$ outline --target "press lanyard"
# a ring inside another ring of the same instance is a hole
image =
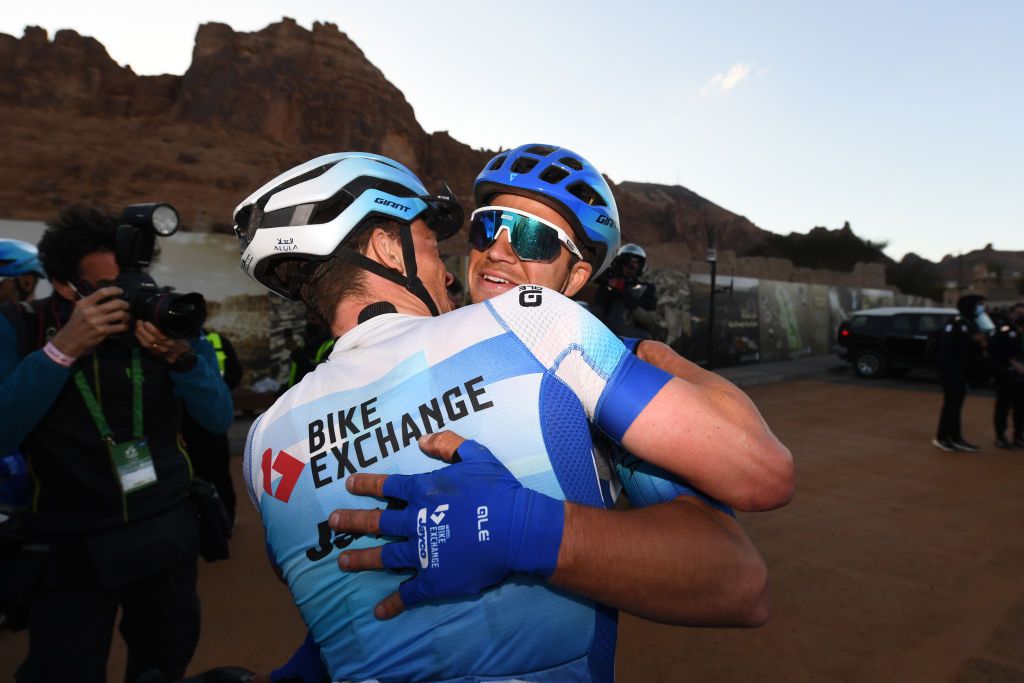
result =
[[[132,440],[120,443],[115,442],[113,433],[103,414],[96,396],[91,391],[80,369],[75,374],[75,382],[101,437],[107,446],[112,465],[122,491],[122,508],[124,519],[128,520],[127,507],[127,494],[154,484],[157,480],[157,475],[147,442],[143,434],[142,389],[143,378],[139,350],[133,347],[132,352],[131,377],[133,389],[132,410]],[[98,366],[98,361],[94,355],[93,364],[97,394],[100,389]]]
[[[115,444],[113,433],[105,417],[95,396],[87,383],[81,370],[76,370],[74,377],[76,384],[90,414],[100,433],[101,438],[112,448]],[[139,350],[133,347],[132,352],[131,377],[133,387],[132,396],[132,437],[137,440],[142,439],[143,435],[143,410],[141,393],[143,378]],[[99,390],[98,360],[93,356],[94,374],[98,392]]]

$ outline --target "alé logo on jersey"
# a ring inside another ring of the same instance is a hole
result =
[[[283,502],[287,503],[306,464],[284,451],[278,451],[277,456],[273,456],[274,450],[269,448],[264,451],[262,458],[262,464],[263,486],[266,493]],[[273,471],[281,474],[276,487],[273,486]]]
[[[542,301],[542,294],[543,288],[535,285],[523,285],[518,288],[519,292],[519,304],[523,307],[536,307],[541,305]]]

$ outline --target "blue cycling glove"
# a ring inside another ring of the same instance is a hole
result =
[[[384,510],[380,519],[381,534],[408,539],[384,545],[382,552],[383,566],[389,569],[416,569],[417,575],[401,584],[399,591],[406,608],[436,599],[471,596],[502,582],[515,572],[545,578],[555,571],[564,528],[564,503],[524,487],[488,449],[474,441],[466,441],[457,449],[461,461],[428,473],[413,475],[391,475],[383,483],[384,496],[408,502],[406,508]]]

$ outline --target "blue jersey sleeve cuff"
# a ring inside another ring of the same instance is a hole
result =
[[[638,338],[624,337],[619,337],[629,352],[635,355],[637,354],[638,346],[642,340]]]
[[[630,354],[624,354],[615,370],[612,374],[598,403],[595,422],[610,437],[617,442],[621,442],[623,436],[636,418],[671,378],[670,374],[645,362]]]

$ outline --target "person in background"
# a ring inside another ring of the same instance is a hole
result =
[[[45,276],[38,258],[38,251],[36,247],[20,240],[2,238],[0,242],[0,303],[32,301],[38,281]]]
[[[1004,449],[1015,448],[1024,448],[1024,302],[1018,302],[1011,307],[1007,313],[1006,320],[992,332],[989,342],[989,352],[995,367],[996,400],[994,414],[994,424],[996,436],[996,446]],[[1013,429],[1011,438],[1007,434],[1008,418],[1011,412]]]
[[[235,518],[236,498],[232,480],[230,462],[231,457],[229,440],[226,432],[213,432],[203,427],[188,411],[184,411],[183,418],[182,435],[193,463],[194,475],[213,484],[224,504],[233,529]],[[217,332],[206,331],[204,336],[215,352],[218,372],[230,391],[238,387],[242,377],[242,367],[233,346],[227,336]]]
[[[285,331],[285,344],[290,353],[289,377],[281,388],[281,394],[300,382],[304,376],[326,360],[334,346],[335,339],[329,328],[315,312],[309,311],[307,315],[302,340],[296,341],[290,329]]]
[[[30,302],[35,299],[35,292],[39,279],[45,277],[36,247],[26,242],[5,238],[0,240],[0,304]],[[12,509],[22,508],[28,504],[30,492],[30,481],[24,457],[17,450],[0,458],[0,505]]]
[[[619,336],[664,341],[665,331],[657,317],[657,292],[654,283],[641,280],[646,264],[646,252],[637,244],[629,243],[622,245],[608,269],[595,279],[598,288],[590,311]]]
[[[957,302],[958,313],[939,331],[936,343],[936,360],[943,389],[943,399],[937,433],[931,444],[941,450],[949,452],[979,452],[980,448],[964,439],[962,432],[961,413],[969,385],[977,375],[987,344],[987,334],[994,330],[994,325],[987,314],[984,303],[985,298],[980,295],[964,295]]]

